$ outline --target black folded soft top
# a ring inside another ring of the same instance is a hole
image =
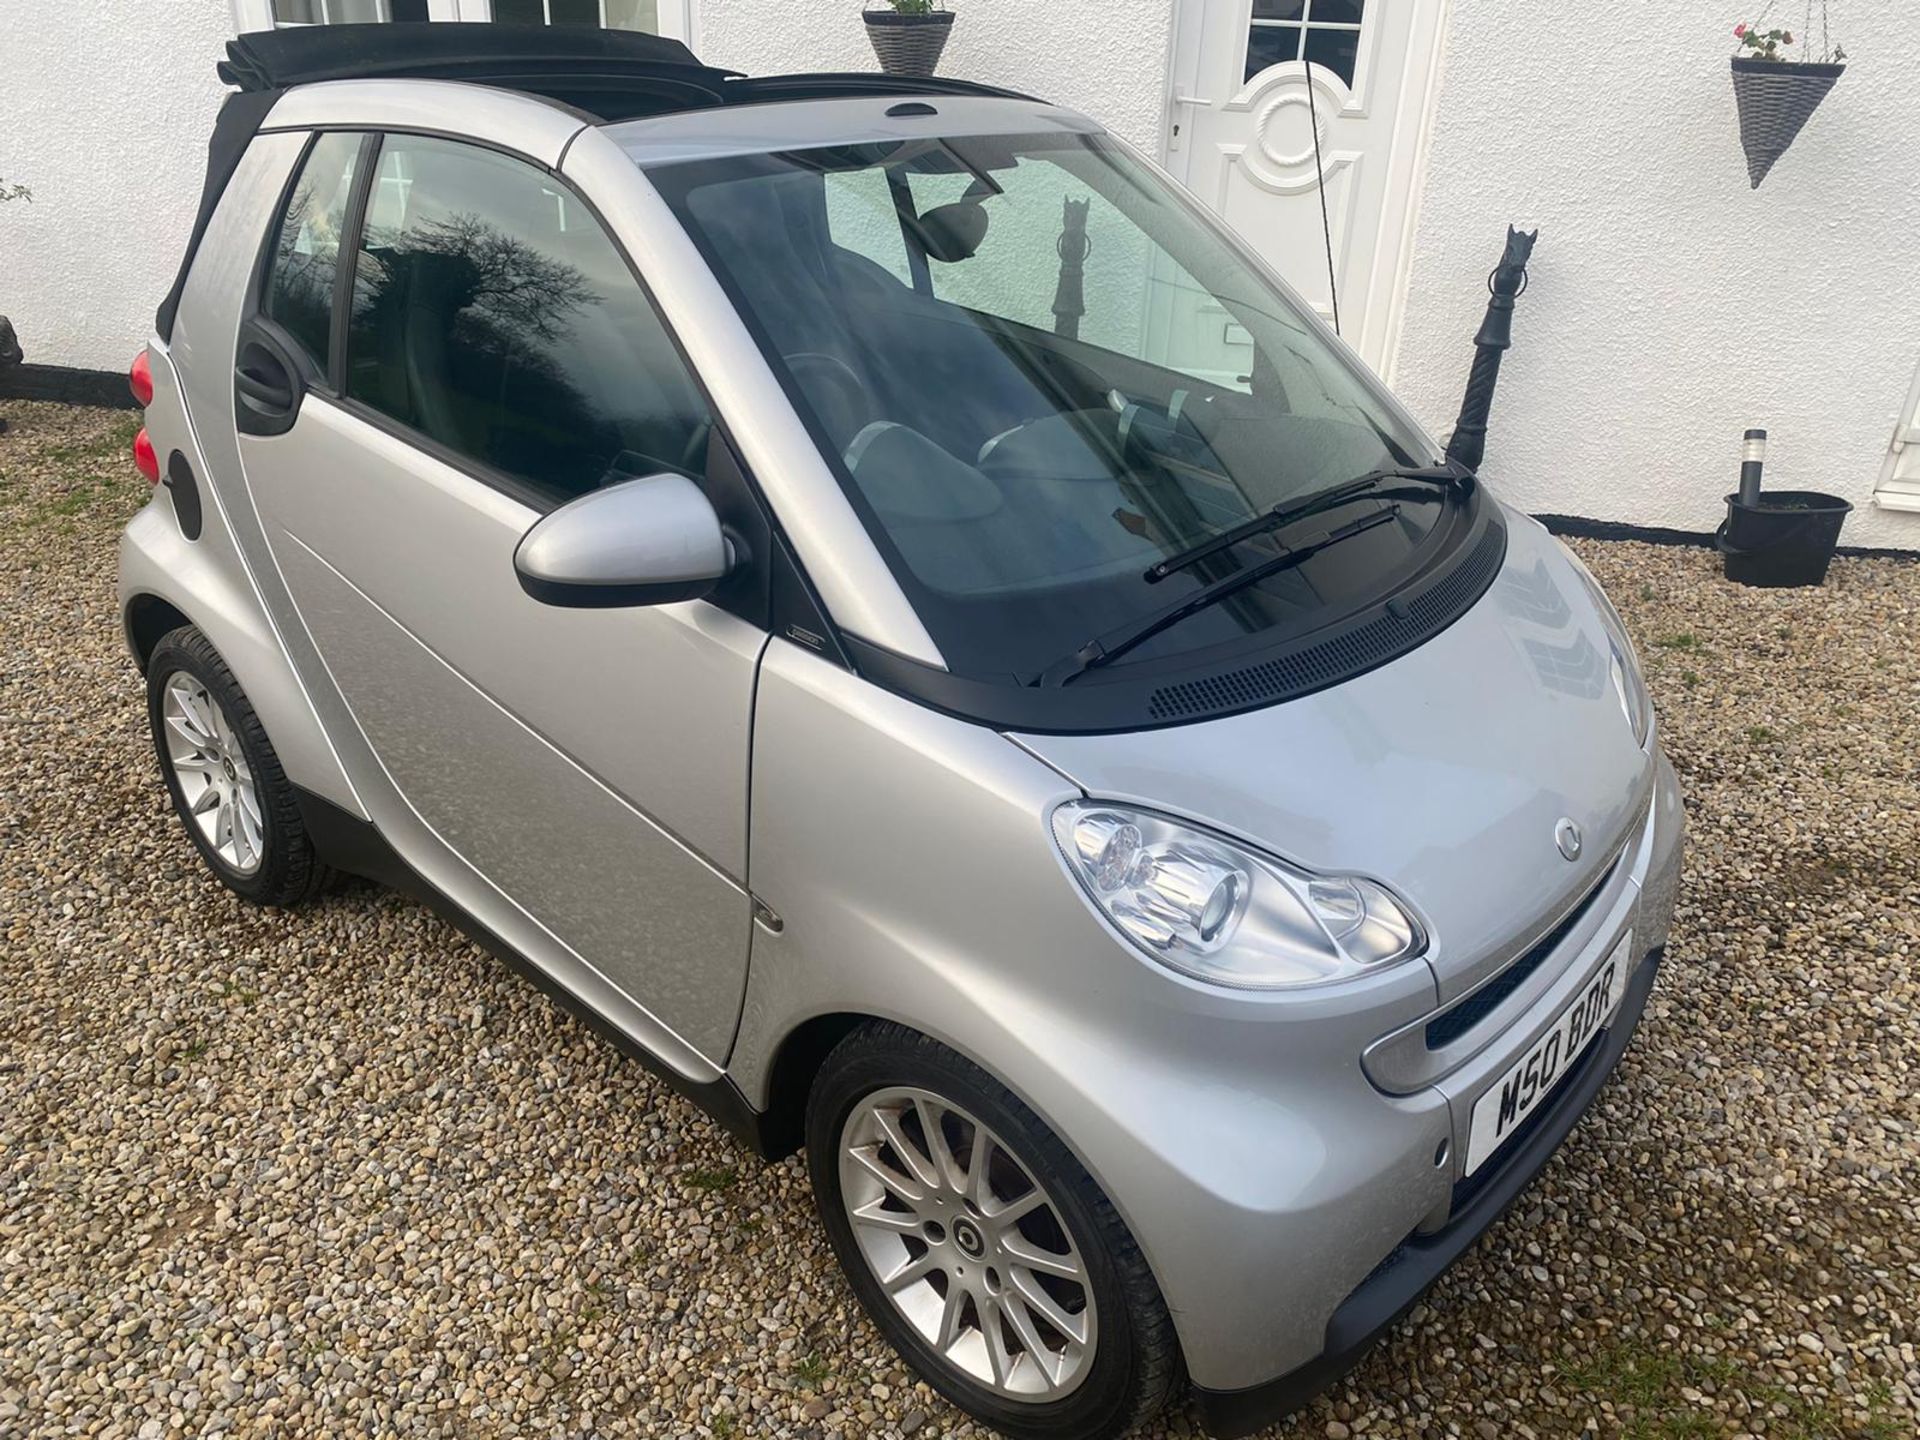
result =
[[[574,110],[591,124],[733,105],[855,96],[976,95],[1027,98],[995,87],[941,78],[916,79],[864,73],[752,77],[702,64],[683,43],[665,37],[585,26],[539,26],[444,23],[323,25],[248,33],[229,43],[217,74],[238,92],[229,95],[216,120],[199,211],[175,282],[156,313],[156,328],[168,341],[191,263],[225,187],[264,119],[287,89],[299,85],[345,79],[436,79],[480,84],[531,94]]]

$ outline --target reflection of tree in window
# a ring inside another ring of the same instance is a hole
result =
[[[556,361],[555,349],[569,338],[577,315],[601,300],[578,268],[468,212],[430,221],[388,237],[370,236],[357,278],[353,330],[375,338],[376,356],[356,355],[355,380],[369,358],[378,365],[371,391],[355,389],[356,395],[462,453],[562,492],[577,493],[596,486],[622,445],[618,431],[590,406]]]
[[[304,187],[293,197],[283,223],[283,238],[275,258],[272,279],[267,298],[266,314],[301,342],[317,363],[326,363],[334,280],[337,267],[337,246],[323,250],[302,250],[298,238],[307,232],[312,196]]]
[[[527,483],[550,499],[567,499],[618,477],[670,470],[697,471],[704,463],[708,412],[651,306],[613,242],[576,198],[519,161],[453,142],[397,137],[383,145],[355,277],[348,333],[347,393],[459,453]]]
[[[322,369],[328,358],[333,293],[344,217],[357,166],[360,138],[343,133],[325,135],[315,142],[279,227],[269,281],[263,303],[264,312],[296,339]]]

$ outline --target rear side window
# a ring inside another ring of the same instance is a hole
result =
[[[263,312],[301,344],[323,374],[327,372],[334,291],[343,229],[361,147],[360,135],[328,132],[314,141],[279,224],[263,297]]]
[[[620,479],[666,470],[703,471],[708,411],[648,300],[600,223],[572,193],[529,164],[478,147],[428,138],[390,137],[382,145],[355,274],[347,349],[347,394],[456,452],[513,477],[556,503]]]

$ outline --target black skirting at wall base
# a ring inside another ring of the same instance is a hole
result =
[[[1712,532],[1697,532],[1554,514],[1538,514],[1533,517],[1556,536],[1614,541],[1623,540],[1662,545],[1715,548],[1716,538]],[[1920,558],[1920,548],[1864,547],[1840,545],[1835,552],[1839,556],[1855,558],[1883,558],[1910,559]]]
[[[124,409],[138,408],[130,392],[126,373],[119,372],[27,363],[14,367],[0,367],[0,399],[21,399],[101,406]]]
[[[1605,521],[1558,514],[1538,514],[1533,516],[1555,536],[1606,540],[1628,540],[1654,544],[1712,548],[1715,536],[1709,532],[1695,532],[1662,527],[1641,526],[1622,522]]]

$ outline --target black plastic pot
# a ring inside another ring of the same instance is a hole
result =
[[[1730,60],[1742,141],[1752,186],[1756,190],[1780,156],[1784,153],[1845,70],[1845,64],[1771,61],[1736,56]]]
[[[1776,490],[1764,492],[1758,505],[1742,504],[1737,494],[1727,496],[1728,516],[1717,531],[1716,544],[1723,556],[1726,578],[1739,584],[1765,588],[1820,586],[1824,582],[1850,503],[1833,496],[1812,492]]]
[[[863,16],[869,38],[883,71],[887,74],[915,78],[930,77],[934,72],[948,39],[954,17],[954,12],[941,10],[919,13],[901,13],[891,10],[865,10]]]

